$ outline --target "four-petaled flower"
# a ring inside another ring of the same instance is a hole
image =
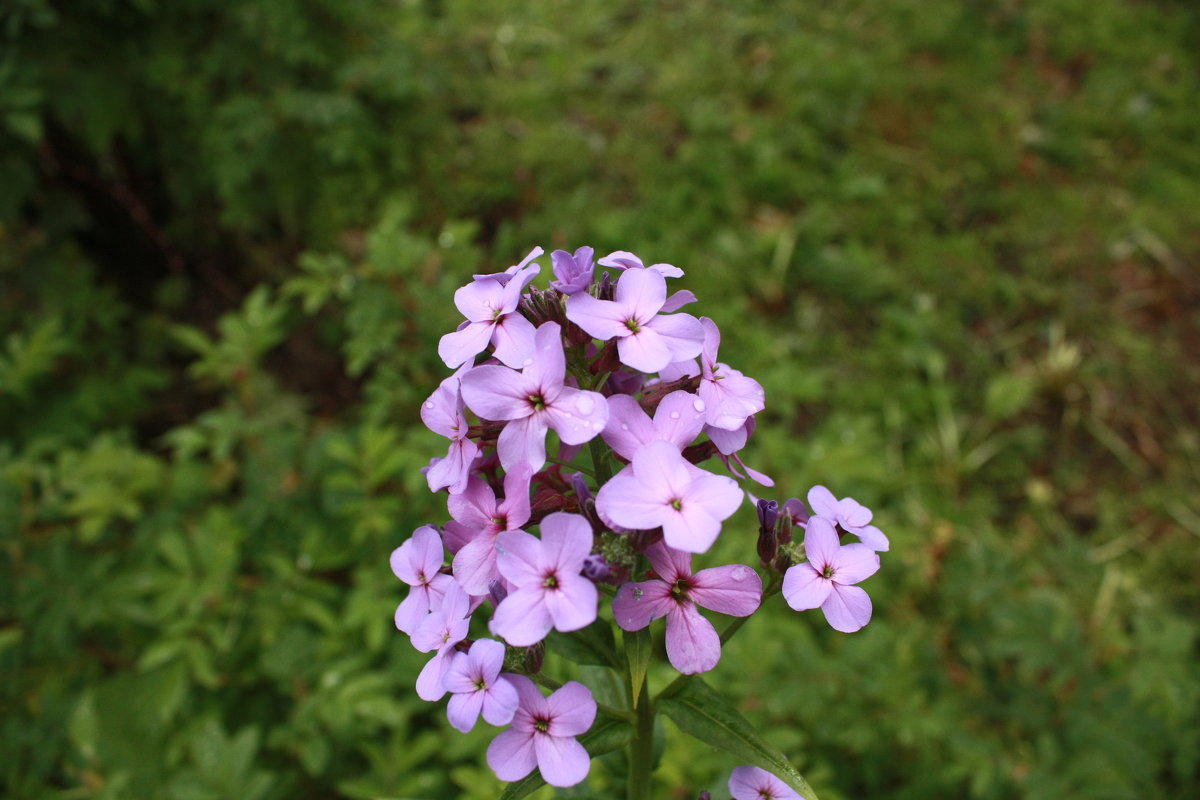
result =
[[[417,529],[411,537],[392,552],[390,559],[391,568],[396,576],[412,588],[406,598],[399,605],[394,614],[396,627],[410,636],[431,610],[439,606],[448,586],[454,583],[454,577],[440,573],[443,561],[443,549],[441,537],[433,526],[426,525]]]
[[[694,553],[706,552],[721,531],[721,522],[734,513],[743,499],[743,492],[731,478],[713,475],[695,467],[685,460],[671,442],[658,440],[644,445],[637,450],[631,464],[606,483],[597,494],[596,507],[601,517],[627,529],[651,529],[662,526],[665,543],[676,549]]]
[[[586,292],[590,286],[594,277],[593,248],[584,246],[577,249],[573,255],[563,250],[555,250],[551,255],[552,267],[556,280],[551,281],[550,286],[565,295],[572,295],[581,292]]]
[[[865,545],[878,552],[888,551],[890,546],[887,536],[878,528],[870,524],[873,516],[872,511],[849,497],[838,500],[826,487],[819,485],[811,488],[806,497],[814,515],[824,518],[850,532],[856,534]]]
[[[728,783],[728,788],[734,800],[803,800],[801,796],[773,774],[755,766],[744,765],[734,769]]]
[[[698,320],[689,314],[660,314],[666,301],[666,283],[661,273],[648,269],[628,269],[617,280],[613,301],[600,300],[584,292],[571,295],[567,303],[567,318],[589,334],[601,340],[617,339],[617,350],[621,363],[646,373],[658,372],[672,362],[693,358],[701,352],[705,334]]]
[[[804,541],[807,562],[791,566],[785,574],[782,591],[787,603],[794,609],[800,611],[820,607],[830,625],[836,630],[847,633],[858,631],[870,621],[873,605],[864,589],[854,585],[874,574],[880,567],[879,555],[866,545],[859,542],[841,546],[832,522],[822,517],[814,516],[808,520]]]
[[[417,695],[427,701],[439,700],[445,693],[443,679],[456,654],[455,647],[467,636],[469,625],[470,599],[457,584],[452,582],[448,587],[439,607],[427,615],[411,636],[412,645],[420,652],[436,651],[434,656],[421,671],[416,682]]]
[[[541,540],[523,531],[505,531],[496,539],[497,563],[500,572],[513,588],[496,609],[492,622],[492,631],[513,646],[528,646],[541,641],[552,628],[561,631],[574,631],[591,624],[597,617],[598,592],[594,584],[580,574],[592,548],[593,534],[590,524],[580,515],[559,512],[548,516],[541,522]]]
[[[590,729],[597,712],[597,705],[590,691],[581,683],[571,680],[547,697],[543,697],[534,682],[523,675],[505,674],[518,694],[519,704],[509,729],[499,734],[487,748],[487,763],[501,780],[514,781],[525,778],[536,766],[547,784],[559,787],[571,786],[579,783],[588,775],[590,760],[587,750],[574,738]]]
[[[614,618],[624,631],[640,630],[656,619],[666,616],[666,645],[668,660],[682,674],[693,674],[708,671],[715,667],[720,657],[720,639],[713,625],[697,611],[697,606],[733,616],[744,617],[754,613],[761,601],[762,583],[756,571],[743,565],[731,565],[705,569],[693,574],[690,555],[673,549],[660,542],[647,549],[646,554],[657,577],[649,581],[623,584],[619,589],[613,603]]]
[[[510,722],[518,705],[517,692],[508,679],[500,676],[505,654],[505,645],[490,638],[474,641],[468,653],[456,655],[443,676],[443,687],[453,694],[448,703],[447,716],[452,726],[465,733],[473,729],[480,714],[490,725],[501,726]]]
[[[534,329],[532,324],[517,311],[522,290],[541,270],[537,264],[524,265],[543,252],[537,247],[512,273],[505,273],[501,276],[482,276],[455,291],[454,303],[467,320],[457,330],[442,337],[438,349],[439,355],[447,366],[454,368],[466,363],[492,343],[495,357],[503,363],[515,367],[522,364],[532,350]]]
[[[446,525],[447,540],[463,543],[457,550],[452,564],[455,581],[472,596],[481,596],[488,593],[490,583],[500,577],[496,567],[495,537],[502,531],[520,529],[530,518],[529,490],[531,474],[528,466],[521,464],[505,475],[504,482],[505,498],[499,502],[490,486],[481,478],[473,477],[462,495],[451,495],[448,504],[449,510],[454,519]]]
[[[520,372],[498,365],[479,366],[466,373],[462,380],[462,394],[468,407],[484,419],[508,422],[498,437],[497,448],[501,463],[506,470],[524,462],[533,471],[540,470],[546,461],[545,439],[548,428],[554,429],[563,443],[571,445],[584,444],[603,430],[608,418],[607,402],[602,394],[565,386],[566,366],[559,324],[547,321],[536,330],[534,351]]]
[[[447,487],[451,495],[462,493],[465,489],[472,465],[481,452],[479,446],[467,436],[469,427],[464,411],[464,405],[459,388],[462,374],[469,368],[464,366],[442,382],[439,387],[423,404],[420,413],[421,419],[430,430],[451,440],[447,456],[435,461],[426,472],[426,478],[431,492]]]
[[[700,321],[704,331],[704,343],[701,358],[701,378],[698,394],[704,400],[706,409],[706,421],[710,426],[724,430],[733,431],[743,427],[747,418],[765,409],[764,390],[758,382],[723,363],[717,361],[721,338],[719,329],[711,319],[703,316]]]

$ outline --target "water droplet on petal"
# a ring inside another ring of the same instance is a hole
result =
[[[736,581],[742,581],[747,579],[750,572],[748,568],[739,565],[731,571],[731,577]]]
[[[590,414],[594,409],[595,405],[594,400],[588,395],[582,394],[576,399],[575,406],[576,410],[582,414]]]
[[[696,398],[693,402],[693,406],[696,411],[701,412],[705,410],[705,403],[701,398]]]
[[[527,367],[533,364],[533,359],[531,358],[525,358],[522,363],[524,367]]]
[[[620,426],[621,430],[626,431],[630,430],[629,429],[629,425],[623,422]]]
[[[435,403],[432,401],[428,401],[424,404],[425,408],[431,409],[435,408]]]
[[[669,415],[671,419],[679,419],[681,414],[677,411],[672,411]]]

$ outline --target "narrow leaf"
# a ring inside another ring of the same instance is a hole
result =
[[[622,720],[606,719],[597,723],[585,734],[578,738],[592,759],[622,747],[632,738],[632,726]],[[535,771],[525,778],[508,784],[500,796],[498,800],[517,800],[546,785],[539,771]]]
[[[637,631],[623,631],[623,637],[626,659],[628,665],[633,707],[636,708],[651,657],[652,645],[651,635],[648,627]]]
[[[744,717],[719,694],[697,676],[685,681],[680,690],[658,701],[658,710],[668,717],[684,732],[712,746],[730,753],[742,761],[770,771],[809,800],[817,800],[816,794],[803,777],[781,752],[769,745]]]

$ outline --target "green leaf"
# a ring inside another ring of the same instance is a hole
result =
[[[623,639],[629,672],[633,706],[636,710],[638,700],[652,654],[652,640],[648,627],[637,631],[624,631]]]
[[[684,732],[712,746],[730,753],[742,761],[770,771],[809,800],[816,800],[816,794],[803,777],[781,752],[769,745],[740,713],[727,702],[725,698],[696,676],[683,683],[681,689],[658,702],[658,710],[668,717]]]
[[[621,662],[615,647],[615,640],[610,624],[605,621],[599,620],[587,627],[567,634],[556,632],[551,633],[547,645],[549,649],[578,664],[604,666],[620,670]]]
[[[579,738],[580,743],[584,746],[590,756],[594,758],[622,747],[631,739],[634,730],[630,724],[621,720],[607,719],[597,723],[585,734]],[[499,800],[518,800],[547,784],[537,770],[524,779],[510,783],[500,795]]]

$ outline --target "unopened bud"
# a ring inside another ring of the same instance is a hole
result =
[[[779,504],[776,500],[759,499],[756,506],[760,527],[760,531],[774,531],[775,526],[779,516]]]
[[[498,607],[501,602],[507,597],[508,591],[500,580],[491,580],[488,586],[488,596],[493,608]]]
[[[700,792],[698,800],[711,800],[711,793],[706,790]]]
[[[525,649],[525,655],[524,664],[526,671],[530,674],[534,674],[540,671],[544,662],[545,650],[545,642],[541,641]]]
[[[587,556],[584,560],[582,570],[583,576],[594,582],[598,582],[602,581],[607,577],[609,570],[608,563],[602,554],[594,553]]]

